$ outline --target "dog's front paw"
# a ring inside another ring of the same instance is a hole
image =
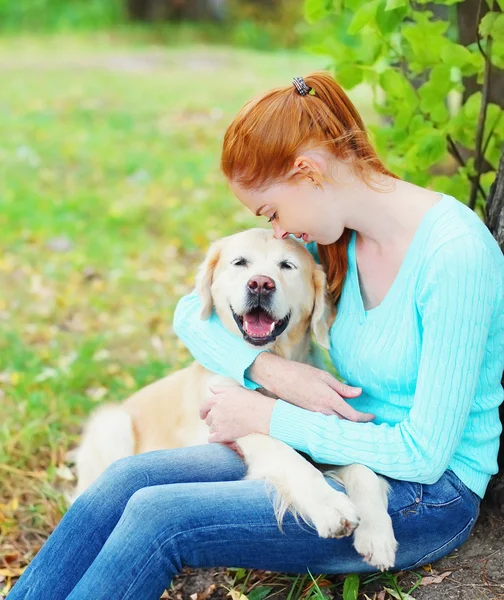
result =
[[[357,551],[363,558],[365,562],[377,568],[382,572],[393,567],[395,563],[396,550],[398,545],[393,532],[392,524],[389,514],[387,516],[373,522],[366,520],[361,522],[354,535],[354,546]]]
[[[345,494],[337,491],[325,484],[327,488],[323,493],[319,492],[316,496],[315,501],[309,512],[309,517],[321,538],[339,538],[349,536],[359,525],[360,519],[355,506]]]

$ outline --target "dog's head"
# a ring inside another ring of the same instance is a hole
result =
[[[300,242],[290,238],[277,240],[269,229],[252,229],[220,239],[211,245],[197,275],[196,286],[202,303],[201,318],[208,319],[214,307],[222,323],[231,331],[239,331],[245,341],[253,346],[270,347],[282,338],[291,337],[291,344],[311,327],[318,343],[325,348],[329,347],[329,331],[335,312],[327,293],[325,273]]]

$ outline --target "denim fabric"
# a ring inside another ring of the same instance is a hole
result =
[[[228,447],[217,443],[180,449],[154,451],[115,461],[74,503],[9,594],[9,600],[158,600],[173,578],[184,567],[242,567],[292,573],[327,573],[370,572],[375,570],[364,562],[352,546],[352,538],[321,539],[312,527],[286,514],[281,533],[273,515],[272,498],[263,481],[242,480],[246,471],[242,460]],[[452,471],[447,471],[436,484],[426,485],[390,479],[389,510],[399,545],[395,569],[414,568],[443,557],[466,540],[479,514],[479,497],[468,489]],[[332,487],[344,491],[336,482],[327,480]]]

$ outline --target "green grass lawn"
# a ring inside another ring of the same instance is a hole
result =
[[[143,44],[104,34],[84,37],[14,38],[0,40],[0,332],[0,558],[10,569],[0,569],[0,598],[13,583],[67,509],[61,490],[71,482],[64,455],[78,442],[80,429],[90,411],[101,402],[121,399],[136,389],[187,363],[191,356],[173,334],[171,322],[177,300],[192,289],[195,270],[210,240],[262,222],[244,210],[230,193],[219,171],[220,144],[226,127],[238,109],[250,98],[272,87],[290,84],[291,77],[325,67],[325,59],[294,52],[267,53],[214,46],[167,47]],[[358,91],[354,101],[366,116],[370,101],[365,91]]]

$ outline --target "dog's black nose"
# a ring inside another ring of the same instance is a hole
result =
[[[251,293],[255,294],[259,294],[266,295],[274,291],[276,287],[274,280],[266,276],[258,275],[251,278],[247,283],[247,285]]]

